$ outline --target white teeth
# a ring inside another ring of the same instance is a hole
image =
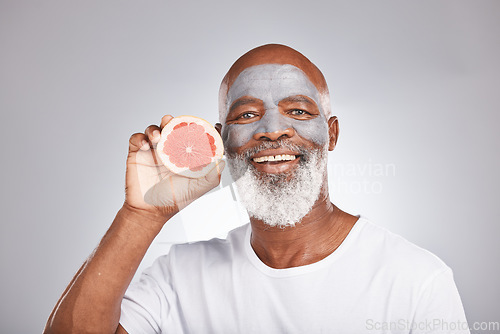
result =
[[[288,155],[284,154],[286,155],[267,156],[260,157],[258,158],[254,158],[253,160],[258,163],[262,162],[275,161],[290,161],[296,159],[296,156],[294,155]]]

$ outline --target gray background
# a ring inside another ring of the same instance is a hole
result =
[[[330,86],[334,114],[340,117],[341,134],[337,149],[330,155],[332,201],[353,214],[360,214],[435,253],[453,268],[469,321],[500,321],[499,220],[499,172],[500,1],[257,1],[208,1],[196,3],[164,1],[0,1],[0,94],[2,159],[1,168],[1,293],[0,328],[2,333],[40,333],[50,312],[67,283],[106,230],[123,201],[125,162],[129,135],[159,121],[163,114],[192,114],[216,123],[218,84],[234,59],[257,45],[274,42],[290,45],[306,55],[321,68]],[[189,225],[192,220],[222,235],[230,227],[216,220],[235,205],[224,189],[218,192],[226,198],[208,215],[187,213],[166,227],[152,249],[161,253],[172,242],[210,237],[210,232],[198,236]],[[379,165],[394,167],[382,175],[365,172]]]

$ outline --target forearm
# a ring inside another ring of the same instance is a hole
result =
[[[161,229],[162,223],[153,221],[137,212],[124,207],[118,213],[114,221],[96,249],[80,269],[68,286],[55,307],[47,323],[45,333],[66,333],[79,332],[114,333],[119,323],[120,307],[123,296],[149,246]]]

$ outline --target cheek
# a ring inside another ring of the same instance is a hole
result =
[[[243,146],[251,140],[256,131],[258,126],[257,122],[247,124],[228,124],[224,126],[222,132],[222,136],[223,142],[226,148],[234,148]]]
[[[328,125],[326,121],[323,117],[318,117],[308,121],[303,121],[293,120],[293,126],[295,130],[299,136],[305,139],[313,142],[319,145],[325,145],[328,141]]]

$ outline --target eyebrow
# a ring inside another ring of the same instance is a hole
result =
[[[300,102],[307,103],[313,105],[315,105],[315,103],[313,102],[308,98],[304,96],[300,96],[293,96],[285,98],[279,102],[287,102],[302,103]]]
[[[256,103],[260,102],[260,100],[252,98],[242,98],[237,100],[230,106],[229,112],[233,111],[235,109],[240,106],[247,104]]]

